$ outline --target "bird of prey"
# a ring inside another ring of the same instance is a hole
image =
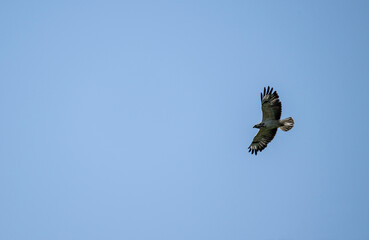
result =
[[[281,103],[278,95],[276,91],[273,92],[273,88],[268,87],[267,90],[264,86],[264,91],[261,95],[262,113],[263,114],[261,123],[256,124],[253,128],[258,128],[259,130],[257,134],[254,138],[248,149],[251,154],[257,155],[258,151],[260,152],[266,148],[268,143],[272,141],[272,140],[276,134],[278,128],[284,131],[288,131],[294,127],[294,121],[292,117],[280,120],[282,109]]]

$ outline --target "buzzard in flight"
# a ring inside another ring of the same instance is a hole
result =
[[[259,128],[259,131],[248,148],[250,153],[257,155],[258,151],[260,152],[266,148],[268,143],[272,141],[272,140],[276,134],[278,128],[284,131],[288,131],[294,127],[294,121],[292,117],[280,120],[282,109],[281,103],[278,95],[276,91],[273,92],[273,88],[268,87],[268,89],[264,88],[264,92],[261,94],[262,114],[263,112],[262,122],[255,125],[254,128]]]

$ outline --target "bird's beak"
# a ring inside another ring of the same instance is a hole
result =
[[[256,128],[256,125],[254,125],[253,128]]]

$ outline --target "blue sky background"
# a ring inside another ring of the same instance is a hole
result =
[[[142,240],[151,239],[202,240],[206,239],[307,240],[369,239],[369,150],[367,136],[369,132],[368,90],[369,86],[369,1],[88,1],[14,1],[2,1],[0,8],[0,112],[0,239],[14,240],[23,239],[117,239]],[[257,131],[251,127],[261,120],[260,92],[269,84],[279,92],[283,106],[282,117],[294,117],[296,125],[289,133],[279,131],[266,150],[256,156],[249,154],[247,148]]]

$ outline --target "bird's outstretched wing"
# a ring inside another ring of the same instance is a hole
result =
[[[263,114],[262,121],[269,120],[279,120],[281,116],[282,108],[281,101],[280,103],[279,97],[276,91],[273,92],[273,88],[270,89],[269,85],[267,89],[264,86],[264,91],[261,95],[262,111]]]
[[[260,128],[259,132],[257,134],[254,138],[253,141],[248,148],[250,153],[257,155],[257,152],[260,151],[260,152],[265,148],[266,148],[268,143],[273,139],[276,134],[277,130],[277,128],[273,129]]]

